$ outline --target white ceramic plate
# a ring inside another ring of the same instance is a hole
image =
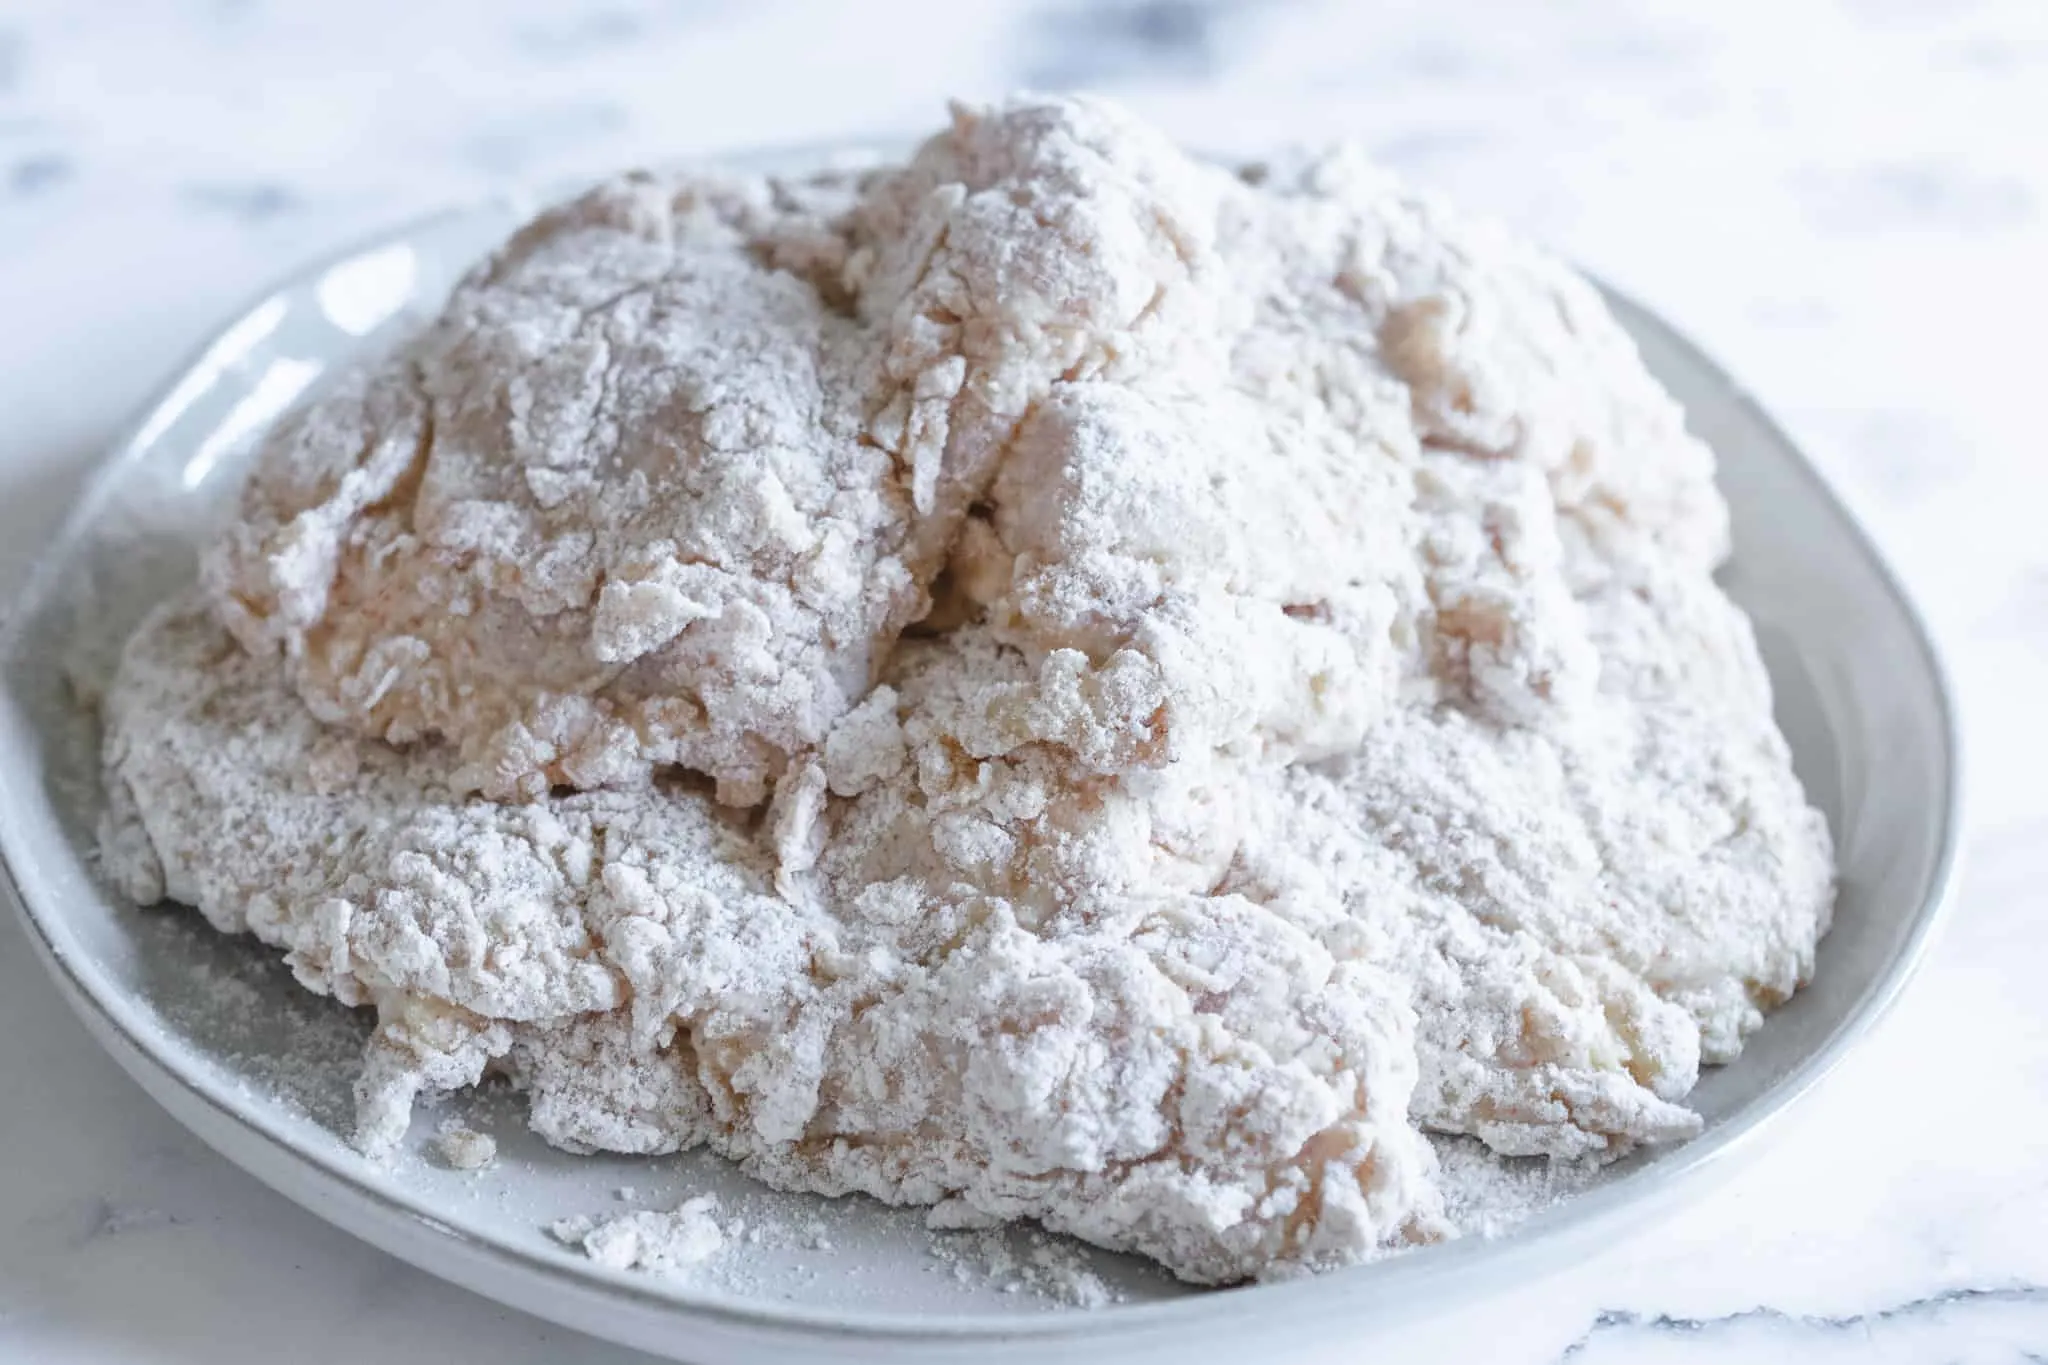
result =
[[[1300,1344],[1450,1308],[1569,1259],[1570,1250],[1719,1171],[1838,1059],[1902,987],[1941,911],[1959,826],[1956,730],[1935,654],[1912,608],[1859,528],[1785,436],[1710,361],[1637,305],[1610,299],[1647,359],[1718,453],[1736,534],[1725,586],[1754,618],[1801,777],[1833,828],[1843,875],[1835,928],[1820,947],[1817,982],[1771,1019],[1736,1065],[1708,1073],[1693,1096],[1708,1125],[1692,1143],[1623,1163],[1586,1192],[1492,1241],[1470,1239],[1311,1280],[1221,1292],[1190,1293],[1137,1260],[1085,1252],[1126,1301],[1089,1311],[1002,1289],[1007,1276],[948,1274],[915,1210],[769,1194],[712,1158],[573,1158],[526,1135],[514,1097],[488,1095],[443,1106],[497,1135],[503,1160],[480,1176],[442,1170],[421,1154],[439,1115],[421,1114],[410,1154],[390,1168],[367,1164],[340,1140],[361,1020],[303,992],[255,945],[216,937],[192,914],[129,908],[96,881],[91,860],[99,798],[94,727],[71,679],[97,677],[140,613],[193,572],[193,549],[240,485],[251,437],[332,368],[439,303],[460,272],[528,214],[509,200],[438,217],[315,268],[269,294],[215,338],[120,444],[48,554],[8,627],[0,670],[0,842],[34,941],[71,1004],[119,1062],[177,1117],[225,1155],[314,1212],[434,1274],[573,1327],[693,1361],[1054,1357],[1082,1347],[1128,1359],[1187,1358],[1255,1343],[1263,1359]],[[727,1253],[717,1272],[689,1282],[608,1271],[552,1242],[543,1225],[563,1215],[660,1206],[706,1190],[772,1236]]]

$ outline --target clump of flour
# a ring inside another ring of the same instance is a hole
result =
[[[435,1141],[435,1150],[443,1162],[452,1169],[464,1171],[481,1171],[497,1161],[497,1143],[490,1135],[478,1132],[455,1119],[442,1124]]]
[[[640,1269],[660,1274],[681,1274],[719,1254],[726,1242],[726,1233],[716,1217],[717,1200],[709,1195],[689,1198],[671,1211],[642,1210],[599,1217],[578,1215],[553,1222],[547,1231],[558,1241],[578,1248],[597,1263],[617,1270]]]
[[[1346,153],[1235,174],[1191,159],[1110,105],[1056,99],[963,111],[903,167],[805,180],[626,177],[543,216],[468,277],[436,323],[278,426],[198,589],[169,601],[134,635],[106,698],[107,868],[137,900],[173,899],[279,948],[301,983],[379,1016],[356,1091],[359,1145],[391,1150],[419,1097],[505,1074],[529,1093],[533,1129],[566,1150],[658,1153],[708,1145],[775,1187],[930,1205],[935,1228],[1027,1219],[1213,1283],[1350,1263],[1489,1223],[1483,1182],[1440,1161],[1431,1134],[1573,1171],[1698,1130],[1685,1095],[1806,979],[1833,900],[1827,832],[1793,777],[1748,625],[1711,581],[1727,540],[1710,459],[1590,287],[1546,256],[1407,190]],[[601,1239],[609,1257],[644,1240],[639,1222]]]

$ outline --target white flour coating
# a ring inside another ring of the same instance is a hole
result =
[[[679,1274],[712,1258],[726,1245],[726,1231],[716,1219],[717,1200],[712,1195],[690,1197],[672,1211],[637,1211],[597,1217],[578,1215],[556,1221],[547,1229],[558,1241],[577,1247],[597,1263],[618,1270],[641,1269],[660,1274]]]
[[[279,947],[306,986],[379,1012],[358,1093],[358,1143],[377,1153],[403,1135],[415,1097],[505,1071],[529,1089],[535,1131],[571,1151],[664,1152],[708,1144],[774,1186],[930,1205],[934,1228],[1027,1218],[1214,1283],[1349,1263],[1456,1232],[1427,1132],[1470,1134],[1498,1154],[1598,1160],[1697,1131],[1684,1095],[1806,978],[1833,899],[1827,833],[1793,778],[1748,626],[1710,580],[1727,542],[1711,461],[1588,286],[1542,255],[1400,187],[1346,153],[1237,175],[1192,161],[1109,105],[1063,99],[963,112],[905,168],[809,182],[626,179],[544,217],[465,282],[440,323],[280,427],[199,592],[165,605],[132,639],[107,700],[108,866],[137,900],[175,899]]]

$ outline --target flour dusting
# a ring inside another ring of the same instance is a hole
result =
[[[1626,1152],[1698,1132],[1686,1095],[1809,977],[1834,896],[1828,833],[1794,778],[1748,624],[1711,580],[1728,542],[1711,459],[1587,283],[1538,251],[1408,189],[1347,151],[1232,172],[1195,160],[1108,103],[1034,99],[963,110],[903,166],[801,179],[627,175],[538,218],[466,278],[436,321],[278,424],[198,587],[163,604],[134,635],[105,699],[106,868],[138,902],[172,899],[279,949],[301,984],[378,1016],[355,1090],[358,1146],[393,1151],[420,1097],[502,1074],[527,1092],[534,1131],[569,1152],[716,1150],[774,1188],[923,1205],[942,1239],[1024,1218],[1212,1284],[1333,1267],[1494,1225]],[[577,1244],[611,1265],[690,1264],[724,1236],[696,1203],[578,1225]],[[1072,1289],[1051,1264],[999,1272]]]
[[[934,1233],[929,1249],[934,1266],[963,1284],[987,1286],[1007,1294],[1027,1294],[1063,1306],[1093,1309],[1118,1301],[1122,1297],[1089,1267],[1084,1255],[1072,1245],[1037,1232],[1025,1233],[1022,1251],[1013,1246],[1008,1238],[995,1231]]]

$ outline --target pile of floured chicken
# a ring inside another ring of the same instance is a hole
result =
[[[1602,1158],[1695,1132],[1685,1094],[1806,979],[1833,897],[1829,839],[1793,776],[1748,626],[1709,577],[1728,542],[1710,459],[1590,287],[1544,255],[1407,190],[1346,153],[1235,172],[1194,160],[1111,105],[1050,99],[961,112],[904,166],[808,179],[626,176],[542,216],[467,277],[436,321],[278,426],[195,590],[161,607],[133,637],[106,703],[107,865],[136,900],[174,899],[281,949],[304,985],[378,1014],[358,1092],[359,1144],[375,1154],[403,1136],[415,1096],[506,1073],[530,1092],[534,1129],[568,1150],[661,1153],[706,1144],[777,1187],[929,1205],[939,1227],[1024,1217],[1215,1283],[1354,1262],[1450,1234],[1427,1132],[1469,1134],[1500,1154]]]

